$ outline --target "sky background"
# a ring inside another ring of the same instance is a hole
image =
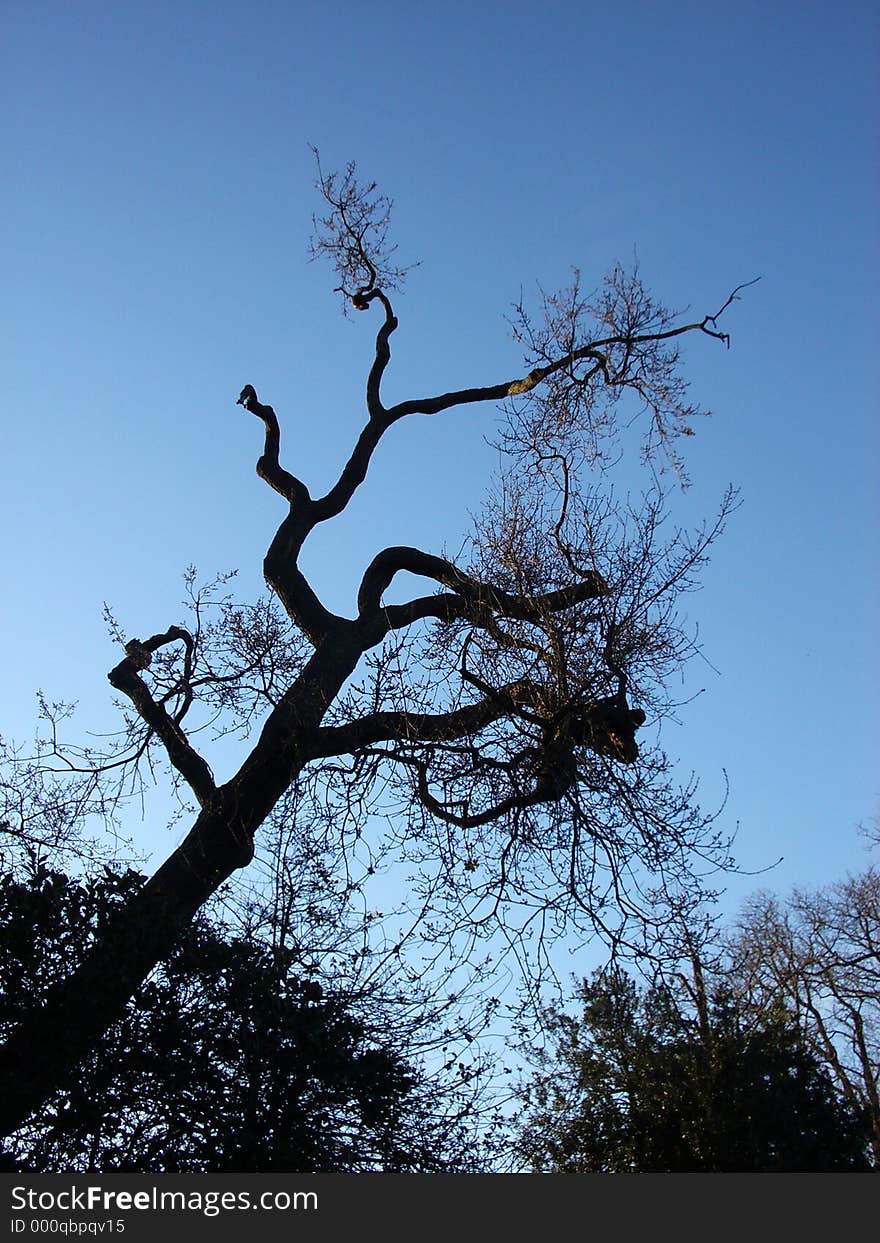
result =
[[[376,317],[341,318],[329,269],[308,261],[316,144],[328,168],[353,160],[395,200],[394,229],[402,261],[422,260],[395,306],[400,318],[385,400],[513,377],[521,365],[504,318],[516,298],[563,285],[577,264],[589,286],[636,248],[644,280],[668,306],[714,311],[738,283],[762,277],[725,316],[733,348],[693,339],[685,350],[693,396],[715,413],[686,445],[693,487],[673,502],[683,523],[711,515],[729,481],[741,487],[743,503],[717,547],[701,593],[686,601],[708,656],[688,687],[706,689],[663,740],[714,806],[731,781],[723,823],[740,826],[736,856],[747,871],[784,859],[770,874],[731,879],[731,905],[761,884],[780,890],[832,881],[867,861],[856,827],[878,813],[878,437],[877,18],[870,3],[740,3],[397,3],[55,2],[0,0],[4,166],[0,338],[4,384],[0,532],[4,569],[0,733],[26,739],[33,731],[36,691],[79,703],[83,729],[113,728],[108,670],[118,659],[100,616],[104,600],[113,606],[126,633],[143,636],[181,620],[182,570],[192,562],[204,576],[237,567],[243,597],[260,590],[262,556],[284,508],[254,474],[261,429],[234,401],[246,381],[280,413],[284,459],[318,494],[334,479],[360,427]],[[362,568],[387,543],[456,550],[494,466],[491,411],[478,409],[396,426],[350,511],[315,540],[303,562],[332,607],[349,614]],[[173,844],[157,813],[134,826],[143,849],[164,855]]]

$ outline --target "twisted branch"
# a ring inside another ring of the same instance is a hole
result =
[[[127,695],[144,721],[163,743],[170,761],[191,787],[200,805],[204,806],[217,791],[212,772],[206,761],[196,752],[187,739],[181,727],[182,712],[173,717],[155,700],[139,673],[150,666],[153,652],[170,643],[181,640],[186,646],[188,660],[192,659],[193,641],[188,632],[174,625],[164,633],[156,634],[145,640],[132,639],[125,646],[126,656],[107,676],[114,688]]]

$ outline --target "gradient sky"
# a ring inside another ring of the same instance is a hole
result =
[[[1,521],[4,572],[0,733],[27,739],[35,718],[34,691],[79,702],[84,729],[113,728],[107,670],[118,660],[101,620],[102,601],[112,603],[127,634],[148,635],[181,619],[182,569],[192,561],[204,575],[237,566],[244,596],[259,589],[262,556],[283,508],[254,474],[260,426],[233,403],[249,381],[282,418],[284,460],[318,492],[332,480],[359,429],[375,322],[340,318],[330,271],[306,258],[315,181],[309,142],[332,168],[352,158],[393,197],[401,259],[422,261],[402,296],[386,398],[497,381],[520,370],[504,317],[519,294],[562,285],[577,264],[589,285],[636,247],[643,277],[664,302],[702,314],[717,308],[737,283],[762,277],[727,314],[731,351],[702,338],[686,347],[694,397],[715,413],[686,445],[694,486],[674,503],[682,522],[710,514],[729,480],[744,498],[687,613],[699,625],[707,659],[688,683],[706,690],[663,739],[714,804],[730,778],[725,824],[740,823],[737,856],[747,870],[785,859],[770,875],[732,880],[731,902],[757,887],[824,883],[866,863],[856,825],[878,813],[878,435],[877,22],[872,3],[615,3],[275,3],[271,2],[2,2],[4,157],[0,341],[4,380]],[[350,512],[317,540],[305,562],[332,606],[349,613],[362,567],[389,542],[455,551],[493,465],[490,411],[473,410],[396,427]],[[135,829],[144,848],[168,852],[169,834],[151,816]]]

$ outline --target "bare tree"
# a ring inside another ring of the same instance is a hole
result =
[[[391,299],[405,277],[388,237],[390,203],[349,166],[338,176],[318,169],[325,214],[315,222],[312,253],[332,260],[344,310],[380,315],[366,386],[366,420],[333,486],[320,497],[282,464],[280,420],[248,383],[237,401],[262,426],[265,440],[256,473],[279,495],[284,512],[263,564],[274,600],[241,608],[191,586],[192,626],[172,625],[141,638],[129,637],[109,679],[124,703],[124,729],[117,748],[103,759],[51,745],[60,762],[88,782],[112,772],[117,796],[131,791],[143,766],[166,761],[178,789],[198,805],[189,833],[40,1012],[31,1014],[0,1052],[0,1115],[5,1133],[20,1125],[118,1016],[135,988],[172,947],[180,929],[224,881],[253,860],[256,834],[280,806],[291,837],[317,831],[363,841],[379,789],[396,818],[397,850],[420,875],[414,917],[438,939],[493,929],[509,939],[583,919],[615,942],[637,937],[665,894],[677,912],[707,896],[702,877],[729,864],[728,843],[673,779],[670,762],[656,744],[639,747],[636,732],[670,712],[669,679],[696,648],[675,603],[693,583],[727,511],[697,535],[666,533],[664,500],[657,473],[644,496],[616,504],[588,485],[587,471],[611,460],[632,417],[643,411],[647,424],[644,451],[680,466],[675,444],[699,412],[688,400],[678,347],[689,334],[729,343],[718,323],[737,291],[714,313],[683,322],[648,295],[637,272],[615,267],[596,293],[587,294],[577,275],[569,291],[544,297],[540,324],[517,306],[513,331],[525,348],[527,372],[494,383],[384,404],[381,390],[398,321]],[[384,547],[362,571],[353,618],[332,613],[299,567],[300,552],[313,530],[341,515],[361,485],[386,432],[405,418],[502,404],[500,442],[507,462],[477,528],[469,555],[458,562],[412,547]],[[220,782],[193,737],[219,714],[231,722],[219,728],[258,735],[234,775]],[[388,604],[384,595],[403,572],[426,579],[427,592]]]
[[[829,1068],[846,1100],[870,1119],[873,1164],[880,1169],[880,901],[880,870],[870,866],[864,873],[815,891],[795,890],[785,905],[772,894],[761,893],[750,901],[740,919],[731,946],[734,975],[754,1003],[765,1008],[780,1000],[796,1015],[811,1046]]]

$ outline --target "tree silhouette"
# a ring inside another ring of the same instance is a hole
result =
[[[261,427],[265,441],[256,472],[279,497],[284,514],[264,558],[264,574],[274,601],[237,609],[229,605],[209,624],[204,594],[192,590],[193,625],[162,625],[143,637],[119,635],[125,653],[108,676],[123,705],[124,737],[108,754],[66,748],[57,740],[57,709],[45,704],[49,750],[69,772],[69,806],[104,812],[131,791],[139,766],[168,767],[177,789],[196,804],[194,822],[178,847],[119,911],[79,964],[19,1020],[0,1052],[0,1132],[14,1131],[59,1089],[115,1022],[151,971],[172,953],[183,929],[221,884],[253,859],[255,836],[272,816],[297,829],[334,820],[361,834],[378,788],[391,792],[407,856],[436,869],[432,894],[418,896],[426,927],[442,939],[456,928],[500,928],[509,940],[538,919],[547,933],[577,919],[621,945],[647,935],[660,915],[655,895],[676,892],[676,904],[701,901],[706,867],[729,864],[728,844],[673,778],[670,762],[657,745],[636,743],[637,731],[672,711],[669,681],[696,648],[675,603],[693,585],[731,502],[698,534],[664,533],[665,498],[655,470],[644,495],[618,503],[588,483],[626,442],[633,417],[643,416],[645,456],[684,471],[677,445],[701,411],[688,399],[679,346],[687,335],[728,343],[717,321],[738,295],[732,293],[716,312],[684,322],[649,295],[637,272],[616,266],[592,294],[576,272],[568,290],[543,296],[537,317],[519,304],[512,322],[526,362],[510,379],[384,404],[382,390],[398,320],[391,298],[406,276],[389,239],[390,202],[372,185],[359,182],[353,165],[329,175],[318,166],[324,214],[316,220],[312,251],[335,265],[343,310],[380,317],[366,383],[366,420],[332,487],[319,497],[282,463],[280,419],[249,382],[237,402]],[[345,512],[389,429],[412,416],[499,405],[504,466],[462,563],[409,546],[381,548],[362,572],[352,618],[331,612],[300,567],[300,553],[312,532]],[[199,725],[220,713],[255,740],[236,772],[221,781],[194,742]],[[40,778],[34,788],[43,819],[11,799],[3,816],[7,832],[25,840],[53,814]],[[403,573],[425,579],[431,590],[392,604],[384,596]]]
[[[578,992],[579,1016],[556,1012],[550,1018],[558,1040],[555,1054],[547,1055],[531,1086],[531,1105],[520,1140],[520,1149],[534,1169],[561,1172],[800,1172],[867,1170],[868,1129],[863,1114],[855,1113],[836,1092],[831,1078],[803,1041],[792,1018],[781,1009],[757,1018],[721,989],[709,1000],[703,1017],[685,1014],[670,989],[660,984],[642,995],[623,972],[615,971],[584,982]]]
[[[766,1009],[783,1004],[796,1018],[804,1040],[829,1071],[838,1088],[854,1110],[863,1111],[870,1120],[873,1166],[880,1170],[880,871],[875,864],[860,874],[814,891],[796,889],[784,904],[770,893],[759,893],[748,902],[728,943],[733,976],[742,994],[754,1008]]]
[[[200,914],[185,928],[168,960],[137,989],[120,1019],[105,1034],[60,1091],[6,1144],[5,1161],[12,1168],[49,1172],[60,1170],[316,1172],[415,1171],[467,1168],[474,1154],[452,1099],[422,1077],[398,1046],[402,1036],[389,1014],[381,1031],[372,1030],[348,998],[333,995],[294,968],[291,953],[279,954],[263,943],[230,935]],[[104,872],[79,882],[36,862],[25,880],[0,879],[0,1031],[5,1033],[112,924],[117,910],[142,888],[143,878],[133,872]]]

